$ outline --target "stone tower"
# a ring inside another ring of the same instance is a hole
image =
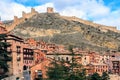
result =
[[[52,7],[47,7],[47,13],[53,13],[54,12]]]

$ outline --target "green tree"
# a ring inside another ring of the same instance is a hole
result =
[[[73,49],[72,45],[71,47],[70,45],[69,50],[71,53],[72,58],[71,61],[66,61],[62,60],[62,61],[53,60],[48,68],[47,74],[49,78],[49,80],[86,80],[86,70],[84,69],[83,68],[81,64],[77,63],[76,56],[82,56],[80,55],[74,54]]]
[[[81,80],[80,77],[74,74],[70,74],[68,78],[65,80]]]
[[[50,66],[48,68],[47,75],[49,79],[50,80],[64,80],[65,78],[65,76],[66,78],[69,70],[67,69],[69,69],[66,65],[65,67],[64,61],[60,61],[58,62],[57,60],[53,60],[50,64]]]
[[[8,73],[8,66],[7,62],[11,60],[11,57],[9,57],[9,52],[7,50],[8,47],[10,47],[10,43],[9,45],[6,41],[5,43],[5,39],[6,35],[4,34],[0,34],[0,69],[2,70],[2,74],[0,74],[0,79],[1,79],[7,76],[6,73],[7,71]]]
[[[94,73],[91,77],[91,79],[89,80],[101,80],[101,76],[97,73]]]
[[[103,72],[101,77],[102,79],[103,80],[110,80],[109,74],[105,72]]]
[[[85,80],[86,78],[86,71],[82,66],[80,63],[77,63],[77,59],[76,56],[82,57],[80,56],[83,56],[79,54],[75,54],[73,50],[73,46],[71,44],[69,47],[69,51],[71,52],[72,60],[70,64],[69,62],[71,72],[70,70],[69,73],[70,71],[68,78],[65,80]]]
[[[80,80],[86,80],[87,79],[86,74],[86,69],[80,69],[82,70],[78,72],[78,77],[79,75]]]

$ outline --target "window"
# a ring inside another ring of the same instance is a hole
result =
[[[21,49],[20,51],[20,46],[16,46],[17,50],[17,53],[20,53]]]
[[[23,49],[23,52],[26,52],[26,49]]]
[[[63,56],[61,60],[65,60],[63,58]]]
[[[42,72],[43,71],[39,70],[38,70],[37,74],[38,72],[38,77],[41,78],[42,76]]]
[[[66,57],[66,61],[70,60],[68,59],[70,58]]]
[[[7,51],[11,53],[12,51],[11,47],[9,47],[8,46]]]
[[[112,57],[115,57],[115,55],[112,55]]]
[[[29,19],[25,18],[25,22],[26,21]]]
[[[28,60],[26,62],[28,65]]]
[[[60,61],[60,57],[58,57],[58,61]]]
[[[17,56],[17,61],[21,61],[21,60],[20,56]]]
[[[96,73],[98,71],[96,68]]]

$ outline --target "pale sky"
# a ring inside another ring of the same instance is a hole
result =
[[[76,16],[83,19],[88,20],[101,24],[111,26],[116,26],[120,31],[120,0],[1,0],[0,3],[0,15],[2,20],[9,20],[13,19],[14,15],[15,16],[21,17],[22,15],[22,11],[29,12],[30,12],[31,7],[35,8],[37,10],[35,11],[41,12],[45,12],[47,7],[52,7],[54,8],[57,13],[58,11],[61,15],[70,16]]]

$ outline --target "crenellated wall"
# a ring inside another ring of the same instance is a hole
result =
[[[23,17],[19,18],[16,16],[14,16],[14,20],[12,24],[10,26],[6,26],[7,28],[7,30],[8,32],[14,29],[16,26],[25,21],[29,18],[38,13],[37,10],[36,12],[34,8],[31,8],[31,12],[29,13],[25,13],[23,10],[22,15],[22,16]]]
[[[117,27],[111,26],[107,26],[95,23],[94,22],[81,19],[74,16],[69,17],[67,16],[59,16],[61,17],[68,20],[71,20],[80,22],[84,24],[92,26],[96,28],[99,28],[101,31],[106,32],[109,30],[116,32],[120,32],[120,31],[115,28]],[[8,32],[14,29],[16,26],[25,21],[29,18],[36,14],[38,14],[37,10],[36,12],[34,8],[31,8],[31,12],[29,13],[25,13],[23,10],[22,15],[22,16],[23,17],[19,18],[16,16],[14,16],[14,20],[12,24],[10,26],[6,26],[7,28],[7,30]],[[54,11],[52,7],[48,7],[47,9],[47,13],[54,13]]]
[[[47,7],[47,13],[54,13],[54,11],[52,7]]]
[[[120,31],[118,31],[116,27],[112,26],[107,26],[95,23],[94,23],[91,21],[84,20],[76,17],[74,16],[69,17],[65,16],[60,16],[63,18],[69,20],[77,21],[82,23],[88,25],[92,26],[96,28],[99,28],[101,31],[106,32],[109,30],[116,32],[120,32]]]
[[[25,13],[23,10],[22,14],[22,18],[27,19],[25,18],[29,18],[38,13],[37,10],[36,12],[34,8],[31,8],[31,12],[29,13]]]

